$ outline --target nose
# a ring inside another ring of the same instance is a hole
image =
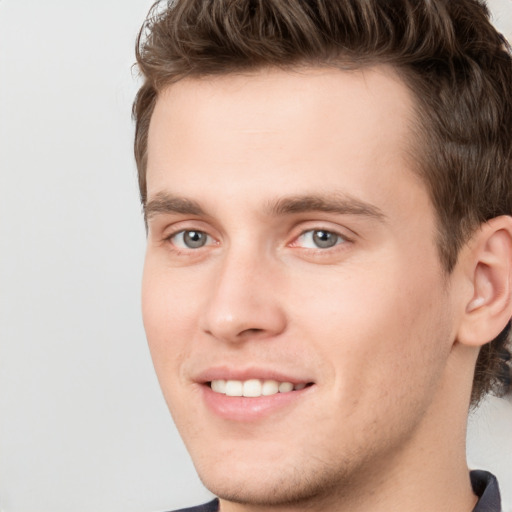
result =
[[[220,262],[206,301],[202,324],[203,331],[217,339],[230,343],[238,343],[245,340],[258,338],[263,339],[278,335],[286,329],[286,316],[280,301],[280,294],[279,279],[277,269],[272,266],[271,262],[265,262],[265,258],[251,255],[232,254]]]

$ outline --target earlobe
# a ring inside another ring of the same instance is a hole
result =
[[[467,245],[469,249],[464,253],[472,287],[472,294],[466,304],[458,335],[458,341],[463,344],[471,346],[481,346],[493,340],[505,327],[512,316],[512,216],[502,216],[493,219],[481,226]]]

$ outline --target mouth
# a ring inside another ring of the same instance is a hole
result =
[[[295,408],[307,403],[307,398],[316,388],[315,382],[287,377],[266,371],[257,372],[245,371],[238,372],[232,371],[214,370],[205,378],[201,379],[198,383],[202,392],[201,396],[208,410],[213,413],[215,417],[230,421],[247,423],[264,421],[270,417],[274,422],[279,417],[290,412]]]
[[[302,390],[313,385],[313,382],[304,382],[294,383],[286,381],[280,381],[268,379],[228,380],[220,379],[216,379],[206,383],[214,393],[231,397],[237,397],[256,398],[270,396],[298,391]]]

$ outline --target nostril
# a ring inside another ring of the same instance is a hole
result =
[[[255,328],[248,328],[250,329],[246,329],[239,334],[242,335],[246,333],[250,335],[253,335],[258,334],[264,332],[264,330],[263,329]]]

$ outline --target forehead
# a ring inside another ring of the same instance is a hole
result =
[[[267,177],[270,169],[276,186],[283,182],[288,186],[292,172],[298,186],[301,181],[318,177],[319,170],[333,171],[333,176],[342,179],[345,171],[358,175],[361,181],[390,178],[379,171],[392,160],[395,168],[411,168],[411,124],[414,118],[414,103],[410,92],[391,67],[379,66],[351,71],[328,68],[303,68],[290,71],[271,69],[245,74],[231,74],[223,76],[185,79],[165,88],[159,96],[150,125],[148,144],[148,199],[160,192],[162,188],[183,186],[195,176],[208,176],[211,182],[230,181],[243,182],[244,176],[250,176],[254,185]]]

